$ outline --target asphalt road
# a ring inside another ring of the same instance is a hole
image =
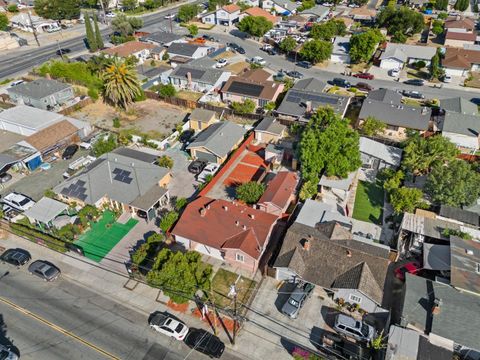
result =
[[[149,360],[203,359],[207,357],[195,351],[192,352],[184,343],[169,338],[150,330],[147,324],[147,316],[108,299],[108,294],[100,295],[78,286],[68,279],[60,278],[56,282],[48,283],[30,274],[24,269],[17,269],[8,265],[0,264],[0,342],[14,345],[22,359],[51,360],[67,359],[71,360],[82,359],[94,360],[98,359]],[[222,359],[238,359],[227,350]],[[8,275],[2,276],[6,271],[10,271]]]

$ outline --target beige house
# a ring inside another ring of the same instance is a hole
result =
[[[190,129],[197,131],[195,132],[204,130],[214,123],[218,121],[216,116],[216,112],[209,110],[196,108],[191,112],[189,119]]]
[[[254,131],[255,133],[255,140],[260,143],[271,143],[275,144],[279,142],[286,134],[286,126],[282,125],[276,118],[269,116],[263,119],[257,126]]]

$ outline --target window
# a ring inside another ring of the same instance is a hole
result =
[[[245,255],[238,253],[236,255],[236,261],[240,262],[244,262],[244,256]]]
[[[476,266],[476,273],[479,274],[480,274],[480,263],[477,263]]]
[[[362,300],[362,298],[352,294],[350,294],[349,299],[350,301],[360,304]]]

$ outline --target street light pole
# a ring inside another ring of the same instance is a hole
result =
[[[237,293],[235,284],[233,284],[230,286],[230,290],[228,295],[231,296],[233,295],[234,299],[234,321],[233,332],[232,345],[235,345],[236,334],[237,330]]]

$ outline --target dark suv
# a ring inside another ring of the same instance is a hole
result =
[[[78,151],[78,145],[74,144],[67,146],[62,155],[62,159],[64,160],[68,160],[72,158],[74,154]]]
[[[345,88],[347,89],[351,87],[351,86],[350,82],[344,79],[340,78],[334,78],[331,82],[332,85]]]
[[[24,265],[30,261],[31,260],[31,256],[29,252],[25,250],[18,248],[14,248],[16,249],[9,249],[7,250],[1,255],[0,260],[3,262],[19,267]]]
[[[306,301],[311,295],[315,286],[310,283],[299,283],[291,294],[289,298],[282,308],[282,313],[294,319],[297,318],[300,310],[303,306]]]
[[[197,160],[195,160],[189,164],[188,169],[189,172],[195,174],[200,174],[203,170],[207,164],[205,161]]]

